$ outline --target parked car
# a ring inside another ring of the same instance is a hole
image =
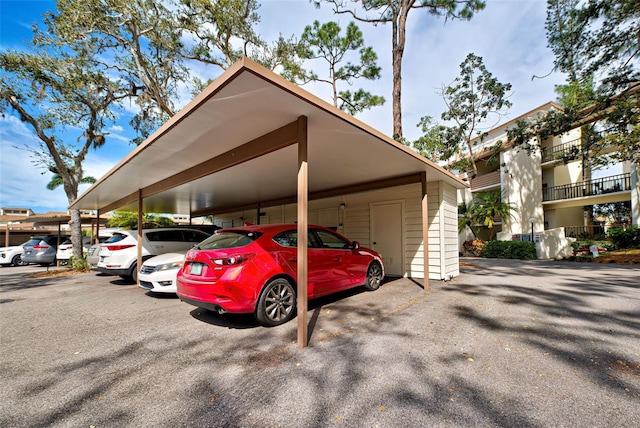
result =
[[[137,246],[138,230],[113,232],[113,236],[100,245],[99,260],[97,266],[97,270],[105,274],[121,276],[122,278],[136,282],[138,273],[137,264]],[[159,254],[187,250],[210,236],[206,233],[195,229],[177,228],[160,228],[156,229],[142,229],[142,256],[144,261]]]
[[[87,261],[89,268],[97,270],[97,266],[99,259],[99,253],[100,245],[106,241],[113,236],[113,233],[118,229],[100,229],[99,233],[98,244],[91,245],[87,253]]]
[[[186,250],[180,252],[168,253],[156,256],[149,259],[144,262],[138,274],[139,283],[139,287],[155,293],[176,293],[177,289],[177,274],[184,261]]]
[[[59,245],[56,253],[56,257],[58,264],[63,265],[67,265],[72,255],[73,257],[73,245],[71,239],[67,239]],[[86,256],[90,247],[91,238],[88,236],[82,236],[82,241],[83,251]]]
[[[5,266],[22,266],[28,264],[24,262],[23,263],[22,258],[23,247],[26,243],[19,246],[12,246],[0,248],[0,265]]]
[[[55,263],[58,243],[59,243],[57,235],[45,235],[43,236],[35,236],[33,237],[23,245],[23,251],[21,257],[23,262],[28,263],[36,263],[43,266],[47,266]],[[60,236],[60,243],[68,238],[68,236]]]
[[[297,225],[291,224],[240,227],[220,230],[186,254],[185,261],[178,274],[177,294],[181,300],[192,305],[221,313],[253,313],[260,325],[273,326],[287,322],[295,315],[296,303],[297,251]],[[308,298],[312,299],[364,284],[366,290],[374,290],[379,287],[384,276],[384,269],[381,256],[373,250],[360,247],[358,242],[353,242],[332,230],[318,226],[310,226],[308,236]]]

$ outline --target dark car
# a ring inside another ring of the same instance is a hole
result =
[[[23,250],[21,258],[24,263],[34,263],[46,266],[55,263],[58,244],[59,243],[57,235],[45,235],[41,236],[34,236],[23,245]],[[61,236],[60,241],[63,241],[69,238],[68,236]]]
[[[275,326],[288,321],[294,316],[296,307],[297,254],[297,225],[291,224],[252,226],[220,230],[194,248],[188,251],[177,278],[177,293],[180,299],[189,304],[222,313],[253,313],[258,322],[265,326]],[[308,298],[312,299],[361,285],[371,291],[379,287],[384,276],[384,268],[380,255],[372,250],[361,247],[358,242],[351,241],[332,230],[318,226],[310,226],[308,230]]]

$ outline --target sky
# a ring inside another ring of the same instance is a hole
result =
[[[487,6],[470,21],[445,21],[420,10],[412,10],[408,16],[407,40],[402,68],[402,108],[404,137],[413,141],[421,135],[417,124],[422,116],[431,116],[437,119],[446,108],[439,92],[442,87],[450,83],[459,75],[461,62],[472,52],[483,58],[485,66],[500,82],[513,84],[509,99],[513,105],[502,121],[508,121],[555,99],[554,86],[564,82],[564,75],[553,71],[553,55],[547,44],[545,33],[546,0],[487,0]],[[0,120],[0,207],[30,208],[37,213],[67,210],[68,202],[62,187],[52,191],[45,188],[52,175],[39,167],[24,146],[39,147],[33,131],[8,111]],[[352,19],[346,15],[334,15],[326,3],[318,10],[307,0],[261,0],[259,12],[261,21],[255,31],[264,39],[271,42],[279,36],[300,36],[306,26],[317,20],[321,22],[336,21],[344,29]],[[378,64],[382,69],[382,78],[372,82],[356,82],[352,88],[362,88],[386,98],[386,104],[358,114],[357,118],[388,135],[392,134],[392,117],[391,26],[356,22],[363,33],[365,44],[373,47],[378,56]],[[32,23],[41,22],[42,13],[55,7],[55,2],[38,0],[0,0],[0,50],[22,50],[31,36]],[[85,175],[100,178],[136,147],[128,142],[134,136],[124,114],[109,130],[106,144],[100,149],[90,152],[84,163]],[[329,86],[320,84],[302,86],[307,90],[331,103]],[[221,71],[196,67],[192,73],[205,79],[217,77]],[[321,75],[324,69],[317,63],[304,64]],[[182,107],[190,100],[186,95],[180,102]],[[85,191],[90,186],[82,185],[80,192]]]

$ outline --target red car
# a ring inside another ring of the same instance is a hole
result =
[[[296,305],[297,251],[297,225],[289,224],[252,226],[224,229],[218,231],[186,254],[185,261],[177,276],[177,295],[184,302],[220,313],[252,313],[262,326],[275,326],[289,321],[295,314]],[[383,262],[379,254],[369,249],[363,248],[330,229],[310,225],[308,236],[308,299],[316,298],[364,284],[366,290],[374,290],[379,287],[384,276]]]

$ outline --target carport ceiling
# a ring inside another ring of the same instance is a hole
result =
[[[245,58],[226,71],[180,112],[120,162],[72,204],[70,208],[99,210],[103,212],[119,209],[137,210],[138,190],[144,197],[144,212],[206,214],[232,210],[240,207],[283,203],[296,200],[298,159],[295,132],[299,117],[307,117],[309,191],[312,198],[362,189],[373,183],[411,182],[416,175],[426,172],[427,181],[444,181],[461,189],[467,185],[447,171],[379,132],[259,65]],[[242,162],[234,162],[236,154]]]

